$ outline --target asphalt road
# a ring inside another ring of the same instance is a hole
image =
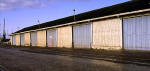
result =
[[[0,48],[0,65],[1,65],[7,69],[9,71],[150,71],[150,67],[146,66],[140,66],[131,64],[127,64],[117,63],[109,62],[101,60],[95,60],[82,58],[78,58],[65,56],[53,55],[47,54],[43,54],[33,53],[21,51],[17,49],[14,48],[10,49]]]

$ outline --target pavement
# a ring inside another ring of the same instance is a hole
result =
[[[23,47],[19,48],[21,47],[17,48],[18,49],[20,49],[22,51],[31,52],[33,53],[48,54],[56,55],[67,56],[75,57],[84,58],[92,59],[101,60],[116,62],[121,63],[134,64],[138,65],[142,65],[146,66],[144,65],[150,66],[150,51],[135,51],[131,50],[133,51],[125,50],[102,50],[98,49],[100,50],[86,49],[74,49],[58,48],[45,48],[33,47],[21,48]]]
[[[22,51],[22,48],[21,50],[16,48],[8,48],[10,49],[4,48],[0,48],[0,65],[1,65],[7,69],[9,71],[150,71],[150,67],[148,66],[144,66],[132,64],[128,64],[112,62],[108,61],[100,60],[82,58],[76,57],[64,56],[60,55],[46,54],[37,53]]]

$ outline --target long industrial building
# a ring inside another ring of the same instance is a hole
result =
[[[59,19],[44,23],[24,28],[15,32],[10,35],[11,37],[11,44],[17,46],[33,46],[46,47],[75,48],[85,48],[114,50],[118,50],[122,49],[129,50],[150,50],[150,1],[148,0],[132,0],[134,1],[130,1],[123,3],[119,4],[91,11],[75,15],[75,19],[74,21],[74,16],[71,16]]]

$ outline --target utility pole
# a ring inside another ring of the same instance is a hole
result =
[[[38,19],[39,28],[40,30],[40,21]]]
[[[5,22],[6,24],[5,19],[4,17],[4,21],[3,30],[3,41],[7,40],[6,39],[6,35],[5,28]]]
[[[74,22],[76,22],[76,11],[77,10],[73,9],[74,15]],[[74,48],[74,37],[73,39],[74,35],[73,33],[72,34],[72,48]],[[73,26],[72,27],[72,32],[73,32]]]
[[[74,15],[74,23],[76,20],[76,11],[77,10],[73,9]]]

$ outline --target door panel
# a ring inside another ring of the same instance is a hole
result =
[[[16,45],[16,36],[14,36],[13,35],[12,40],[13,45]]]
[[[24,46],[24,34],[21,34],[20,38],[21,40],[21,46]]]
[[[31,46],[37,46],[37,32],[31,32]]]
[[[90,48],[91,46],[92,39],[92,35],[91,32],[92,34],[91,24],[85,24],[87,25],[74,26],[73,29],[73,35],[74,47],[79,48],[77,47],[82,48]]]
[[[150,28],[149,30],[150,26],[150,22],[149,19],[150,21],[150,16],[140,16],[142,17],[138,17],[123,19],[123,24],[124,30],[123,28],[124,32],[123,31],[124,35],[124,48],[126,49],[141,50],[150,50],[150,43],[149,45],[150,41],[150,37],[149,39],[150,35]]]
[[[55,29],[50,29],[48,30],[47,31],[47,46],[50,47],[57,47],[57,30]]]

